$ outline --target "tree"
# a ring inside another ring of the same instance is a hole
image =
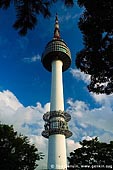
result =
[[[70,157],[68,157],[69,165],[69,170],[87,169],[112,169],[113,165],[113,142],[112,140],[109,144],[107,143],[99,142],[98,138],[97,137],[93,139],[88,141],[86,140],[82,140],[84,141],[80,142],[81,146],[81,148],[79,148],[70,153]]]
[[[3,170],[34,170],[36,166],[39,166],[36,164],[36,160],[39,160],[43,158],[43,154],[38,152],[38,149],[34,146],[36,145],[30,144],[30,143],[27,137],[22,135],[17,135],[17,132],[14,131],[13,126],[3,125],[5,124],[0,124],[0,169]]]
[[[19,30],[19,34],[22,35],[26,35],[26,34],[29,28],[31,31],[36,26],[38,19],[37,20],[37,15],[42,14],[46,19],[46,17],[50,17],[51,13],[50,12],[50,6],[58,0],[0,0],[0,8],[5,10],[9,8],[11,6],[9,5],[14,5],[14,7],[16,11],[16,20],[13,26],[16,30]],[[74,5],[73,4],[73,0],[63,0],[66,6]]]
[[[84,8],[84,10],[81,16],[80,16],[78,24],[79,28],[83,35],[83,40],[84,48],[80,51],[77,54],[76,60],[76,64],[77,68],[78,68],[85,73],[91,75],[91,81],[89,85],[88,86],[89,91],[91,92],[108,94],[113,93],[113,1],[111,0],[108,1],[104,0],[91,0],[93,1],[87,0],[78,0],[78,4],[79,6]]]

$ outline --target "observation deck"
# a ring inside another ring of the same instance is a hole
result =
[[[59,27],[58,18],[56,15],[55,25],[54,36],[52,40],[47,44],[43,53],[42,56],[41,60],[43,65],[47,70],[51,72],[52,68],[51,70],[52,61],[57,60],[61,60],[63,63],[62,71],[64,72],[66,70],[70,67],[71,63],[71,54],[69,48],[68,48],[66,43],[60,38],[60,32]]]
[[[63,63],[62,71],[64,72],[66,70],[70,67],[71,63],[71,55],[70,51],[65,42],[61,39],[56,39],[54,38],[53,40],[49,42],[45,48],[45,50],[43,54],[42,53],[42,58],[41,60],[43,64],[43,65],[47,70],[51,72],[51,65],[52,61],[57,60],[61,60]]]

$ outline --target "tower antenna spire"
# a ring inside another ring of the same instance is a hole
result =
[[[54,39],[60,39],[60,32],[59,27],[58,16],[56,12],[55,26],[54,33]]]

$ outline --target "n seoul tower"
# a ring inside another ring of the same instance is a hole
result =
[[[71,117],[68,113],[64,111],[64,106],[63,87],[62,72],[66,71],[70,66],[71,62],[71,56],[70,51],[66,44],[60,37],[60,33],[58,20],[57,13],[56,15],[55,24],[54,35],[53,39],[47,44],[44,51],[42,55],[42,59],[41,60],[44,67],[50,72],[52,72],[51,89],[50,110],[50,112],[45,113],[43,116],[43,120],[45,121],[44,130],[42,133],[42,137],[48,138],[48,170],[67,170],[67,165],[66,146],[66,141],[65,139],[71,136],[72,136],[72,132],[68,130],[68,122],[70,121]]]

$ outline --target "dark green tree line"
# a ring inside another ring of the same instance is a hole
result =
[[[38,149],[34,146],[36,145],[30,144],[30,143],[27,137],[22,135],[18,135],[17,132],[14,131],[13,126],[3,125],[5,124],[0,124],[0,170],[33,170],[38,166],[36,162],[38,160],[43,159],[43,154],[38,152]]]
[[[81,51],[77,53],[76,62],[76,66],[82,71],[87,74],[91,75],[91,81],[89,85],[88,86],[89,91],[97,93],[103,93],[108,94],[113,93],[113,1],[111,0],[108,1],[104,0],[78,0],[78,4],[79,6],[84,8],[83,12],[79,19],[78,25],[80,30],[83,35],[83,41],[84,47]]]
[[[45,17],[43,18],[50,17],[51,14],[50,9],[51,5],[58,1],[56,0],[0,0],[0,7],[1,9],[6,10],[12,5],[14,6],[16,13],[16,20],[13,26],[18,31],[20,35],[26,35],[29,29],[31,30],[34,29],[34,28],[38,22],[38,15],[41,14]],[[73,0],[63,0],[66,6],[72,6],[73,4]]]
[[[70,153],[70,156],[68,158],[69,164],[69,168],[67,169],[71,170],[88,169],[112,169],[113,167],[113,141],[112,141],[109,143],[100,142],[97,137],[93,139],[88,141],[86,140],[82,140],[84,141],[80,142],[81,146],[81,148],[79,148]]]

